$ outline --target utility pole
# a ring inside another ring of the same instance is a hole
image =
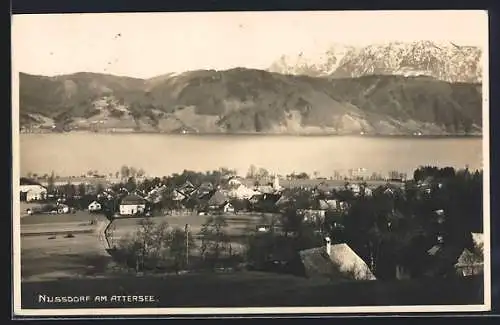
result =
[[[188,266],[189,260],[189,224],[187,224],[185,225],[185,229],[186,247],[186,267]]]

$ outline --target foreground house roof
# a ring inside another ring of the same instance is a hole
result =
[[[177,187],[177,190],[182,193],[188,195],[194,191],[196,190],[196,188],[190,181],[186,181],[185,183],[180,186]]]
[[[365,262],[346,244],[341,244],[331,245],[330,254],[328,254],[325,247],[313,248],[299,252],[300,256],[308,277],[326,277],[335,280],[374,280],[376,279]]]
[[[464,250],[458,259],[457,263],[455,265],[459,267],[464,266],[482,265],[483,263],[480,255],[474,253],[467,249],[464,249]]]

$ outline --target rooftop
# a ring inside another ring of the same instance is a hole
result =
[[[133,195],[128,195],[126,196],[122,199],[120,204],[123,205],[130,205],[141,204],[145,204],[146,202],[146,200],[138,195],[132,194]]]

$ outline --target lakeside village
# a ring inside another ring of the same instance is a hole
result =
[[[81,178],[60,179],[53,176],[21,178],[20,198],[31,206],[21,214],[69,214],[84,210],[91,214],[106,216],[108,220],[139,218],[143,237],[155,224],[143,221],[172,216],[195,216],[200,219],[201,231],[197,234],[187,228],[174,231],[179,237],[176,251],[165,258],[176,271],[193,268],[195,257],[213,267],[235,268],[242,265],[250,269],[297,274],[308,276],[337,277],[361,280],[462,276],[477,276],[483,273],[483,250],[482,172],[465,169],[422,167],[415,170],[411,178],[392,171],[387,179],[364,176],[351,172],[349,177],[313,178],[304,173],[281,177],[253,168],[246,177],[238,177],[235,172],[225,169],[203,173],[188,171],[161,178],[147,178],[142,171],[130,173],[131,168],[123,166],[121,172],[105,177],[97,176],[97,171]],[[162,262],[157,253],[164,248],[160,240],[150,240],[149,248],[136,249],[121,258],[138,271],[159,270]],[[236,237],[230,232],[231,220],[257,215],[258,220],[252,227]],[[228,244],[238,240],[245,250],[236,254]],[[173,251],[172,236],[166,245]],[[196,247],[200,249],[197,254],[189,252]]]

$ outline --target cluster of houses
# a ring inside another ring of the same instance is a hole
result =
[[[146,191],[137,190],[130,192],[123,188],[118,190],[106,189],[97,195],[97,199],[88,205],[88,212],[101,212],[105,201],[117,202],[117,215],[124,216],[147,215],[155,205],[162,205],[167,197],[171,204],[167,209],[170,213],[184,211],[191,213],[195,211],[201,215],[215,213],[236,213],[240,210],[263,212],[280,212],[296,199],[293,189],[282,186],[277,176],[269,184],[260,185],[236,176],[227,179],[218,186],[206,181],[196,186],[189,181],[173,188],[161,183]],[[354,196],[372,196],[378,191],[390,195],[403,192],[404,187],[398,185],[386,184],[372,188],[365,184],[347,183],[336,188],[323,181],[317,185],[299,188],[308,195],[307,204],[297,208],[297,213],[303,217],[305,221],[317,221],[325,218],[327,211],[337,211],[344,212],[349,209],[349,200],[338,195],[339,190],[347,191]],[[369,268],[346,244],[332,244],[328,242],[326,246],[302,252],[300,255],[307,274],[325,273],[332,274],[332,268],[338,269],[346,263],[356,270],[355,278],[368,280],[375,279]],[[477,254],[463,248],[444,245],[443,235],[438,232],[436,244],[427,251],[429,257],[427,274],[439,274],[447,266],[458,260],[455,267],[463,276],[482,273],[483,262],[477,259]],[[31,202],[44,200],[47,196],[47,189],[40,184],[27,179],[21,179],[21,200]],[[415,187],[421,195],[430,194],[433,190],[442,188],[443,184],[427,179],[411,185]],[[438,224],[443,224],[446,219],[445,211],[438,208],[435,212],[435,219]],[[404,267],[396,265],[396,277],[401,279],[409,276]],[[70,208],[59,202],[53,210],[59,213],[68,213]],[[473,234],[476,244],[482,241],[482,234]],[[388,224],[397,222],[398,216],[395,210],[395,216]]]
[[[314,221],[325,217],[326,211],[345,211],[349,209],[349,204],[347,200],[335,195],[334,190],[346,190],[354,196],[372,196],[375,191],[382,191],[386,194],[392,194],[403,189],[404,184],[396,185],[386,184],[382,186],[372,187],[359,183],[348,183],[335,187],[325,181],[315,185],[289,184],[285,187],[280,184],[280,179],[276,176],[267,184],[258,184],[250,180],[236,176],[224,180],[221,185],[215,185],[209,182],[204,182],[199,185],[195,185],[188,181],[172,189],[163,184],[159,184],[153,188],[146,191],[137,190],[130,192],[125,189],[114,191],[109,187],[98,194],[96,199],[88,205],[88,212],[100,212],[103,208],[103,202],[107,200],[116,201],[119,206],[115,209],[120,215],[127,216],[142,214],[148,212],[149,208],[161,205],[167,195],[172,203],[169,207],[162,206],[162,210],[172,213],[191,213],[195,211],[200,214],[219,213],[234,213],[239,211],[272,212],[281,212],[291,201],[295,200],[292,188],[302,190],[310,194],[308,204],[297,207],[297,212],[304,217],[304,221]],[[21,182],[21,201],[42,201],[48,197],[47,188],[38,183],[22,177]],[[423,194],[431,191],[431,181],[424,181],[417,185]]]
[[[88,210],[92,212],[102,211],[102,201],[119,199],[119,215],[128,216],[146,213],[148,208],[160,205],[167,198],[170,203],[168,207],[162,206],[164,212],[175,213],[190,212],[195,211],[199,214],[220,213],[234,213],[240,210],[254,210],[272,212],[277,211],[277,207],[286,201],[282,194],[283,187],[279,183],[279,179],[275,177],[273,183],[266,185],[249,185],[244,179],[237,177],[228,178],[220,185],[215,185],[209,182],[204,182],[197,186],[188,181],[172,189],[163,184],[159,184],[148,191],[137,190],[130,192],[124,189],[114,191],[108,188],[97,195],[97,199],[88,206]],[[240,202],[240,206],[233,206],[236,201]]]
[[[125,216],[143,214],[151,207],[159,204],[168,196],[172,204],[166,210],[179,213],[196,211],[200,214],[205,214],[218,212],[225,213],[233,213],[242,210],[262,212],[279,212],[295,197],[288,191],[291,187],[300,189],[310,193],[312,199],[309,206],[303,206],[298,209],[298,213],[303,215],[305,220],[324,217],[326,210],[348,210],[348,203],[331,194],[334,187],[324,181],[314,186],[302,186],[298,184],[288,184],[287,188],[280,185],[280,179],[276,176],[267,184],[255,184],[250,180],[235,176],[225,180],[219,185],[215,185],[209,182],[204,182],[197,186],[189,181],[172,189],[163,184],[159,184],[148,191],[137,190],[130,192],[123,188],[115,191],[109,187],[97,194],[97,198],[88,205],[88,212],[100,212],[103,208],[103,202],[107,200],[118,201],[119,214]],[[47,188],[36,182],[26,179],[21,179],[21,201],[40,201],[48,198]],[[350,191],[354,196],[364,195],[369,197],[373,192],[373,188],[354,183],[342,185],[342,189]],[[385,190],[390,191],[396,190],[388,186]]]
[[[198,186],[193,185],[189,180],[174,189],[171,195],[171,199],[177,204],[173,205],[179,210],[186,209],[196,209],[198,213],[202,214],[214,212],[231,213],[243,210],[262,212],[278,212],[292,200],[294,200],[293,195],[288,193],[284,187],[280,185],[280,181],[278,177],[274,177],[272,182],[263,185],[252,184],[248,180],[235,176],[228,179],[220,185],[216,186],[210,183],[205,182]],[[299,211],[305,215],[316,212],[322,214],[329,209],[347,209],[347,203],[337,199],[320,198],[314,194],[323,193],[329,194],[332,188],[321,184],[312,188],[304,188],[304,190],[309,190],[312,197],[317,197],[316,203],[311,203],[310,210]],[[366,191],[367,195],[371,195],[371,189],[361,187],[357,184],[353,184],[348,187],[355,195],[360,195],[362,191]],[[156,189],[147,195],[151,197],[154,192],[160,189]],[[238,202],[238,206],[234,205]]]

